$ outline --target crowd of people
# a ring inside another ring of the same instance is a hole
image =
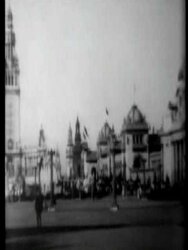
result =
[[[54,196],[57,200],[59,198],[72,199],[77,198],[82,199],[89,198],[93,199],[97,198],[101,198],[108,195],[112,193],[113,189],[114,188],[117,195],[136,196],[139,198],[146,196],[152,192],[158,190],[168,190],[170,186],[169,178],[167,176],[166,180],[161,182],[155,175],[153,181],[149,177],[144,183],[140,180],[138,176],[134,179],[131,178],[125,182],[121,174],[117,175],[115,181],[115,188],[113,185],[113,179],[112,175],[108,176],[102,175],[98,175],[94,173],[90,175],[83,178],[62,179],[59,184],[60,188],[58,193],[54,192]],[[13,185],[13,191],[9,197],[9,201],[14,201],[21,200],[21,195],[16,193]],[[35,192],[36,186],[30,191],[31,199],[35,199]],[[47,200],[51,197],[51,192],[43,194]]]
[[[63,180],[61,188],[61,196],[64,198],[78,198],[83,199],[88,197],[95,198],[101,198],[108,195],[112,193],[113,187],[112,176],[99,176],[91,175],[90,177],[70,179],[71,180]],[[163,183],[155,177],[152,182],[149,177],[144,184],[138,177],[134,180],[131,178],[125,182],[121,175],[117,175],[115,181],[115,191],[118,196],[123,194],[129,196],[137,196],[138,198],[142,198],[144,194],[145,196],[153,191],[164,189],[167,189],[170,185],[168,177]]]

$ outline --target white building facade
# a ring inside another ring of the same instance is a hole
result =
[[[20,74],[18,60],[15,49],[16,41],[15,35],[13,27],[13,17],[11,9],[9,7],[6,13],[6,17],[5,24],[6,25],[5,30],[6,34],[5,35],[5,166],[6,180],[5,195],[7,195],[9,191],[15,183],[19,184],[19,179],[21,183],[22,176],[20,166],[21,168],[21,151],[20,144],[21,146],[20,137],[20,95],[19,72]]]
[[[176,184],[180,184],[185,181],[186,163],[185,165],[186,152],[185,143],[186,145],[185,138],[185,70],[184,68],[180,70],[178,77],[178,85],[177,90],[175,96],[175,102],[169,102],[169,114],[168,119],[164,125],[163,132],[161,133],[162,153],[163,174],[164,180],[168,177],[172,185]]]

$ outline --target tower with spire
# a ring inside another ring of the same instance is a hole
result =
[[[75,145],[77,145],[78,146],[81,142],[80,125],[80,123],[78,117],[77,118],[75,130]]]
[[[72,131],[71,127],[69,124],[68,139],[66,151],[66,160],[67,176],[70,178],[74,178],[83,177],[84,173],[83,166],[81,158],[82,151],[83,147],[82,142],[80,130],[80,124],[79,119],[77,116],[75,127],[75,133],[74,142],[73,144]]]
[[[41,124],[41,128],[39,132],[39,145],[37,145],[41,148],[45,148],[46,146],[45,136],[43,127],[42,126]]]
[[[13,17],[11,9],[9,4],[6,11],[5,30],[6,34],[5,41],[5,151],[8,163],[10,160],[14,166],[18,165],[19,160],[18,160],[20,149],[21,144],[20,137],[20,94],[19,75],[20,71],[19,70],[19,65],[18,60],[15,49],[16,42],[15,35],[13,27]]]
[[[81,141],[80,127],[80,123],[78,117],[77,118],[75,129],[75,141],[73,153],[74,157],[73,155],[73,162],[74,176],[77,177],[82,177],[83,175],[83,171],[81,159],[82,146]]]
[[[67,146],[66,151],[66,159],[67,175],[70,178],[74,177],[73,176],[73,145],[72,132],[71,125],[69,125],[68,136]]]

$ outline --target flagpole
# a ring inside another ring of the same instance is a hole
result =
[[[135,101],[136,87],[134,82],[133,87],[133,102],[135,106]]]

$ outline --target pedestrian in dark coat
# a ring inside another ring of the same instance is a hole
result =
[[[37,221],[37,227],[41,227],[42,225],[41,221],[41,217],[43,209],[43,197],[40,191],[41,190],[38,190],[36,195],[35,202],[36,219]]]

